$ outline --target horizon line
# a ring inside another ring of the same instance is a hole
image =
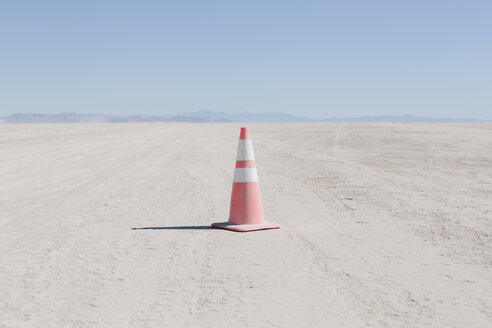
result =
[[[0,119],[15,115],[37,115],[52,116],[72,114],[73,115],[98,115],[119,118],[144,117],[151,118],[172,118],[178,116],[184,116],[207,117],[207,114],[202,114],[199,112],[208,112],[211,114],[224,114],[232,116],[237,115],[283,115],[316,121],[320,121],[334,119],[334,120],[339,119],[343,120],[350,119],[377,118],[403,118],[405,117],[417,119],[430,119],[437,120],[441,119],[446,120],[470,120],[477,121],[492,122],[492,119],[468,117],[421,116],[416,116],[408,113],[402,114],[380,114],[352,116],[332,116],[321,118],[317,118],[282,112],[249,112],[247,111],[234,113],[204,109],[200,109],[193,112],[185,112],[166,114],[162,113],[158,114],[152,114],[144,113],[140,114],[136,113],[128,114],[118,114],[98,112],[90,112],[86,113],[82,112],[60,112],[54,113],[32,112],[18,112],[7,114],[1,114]]]

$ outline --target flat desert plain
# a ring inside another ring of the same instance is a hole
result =
[[[0,124],[0,327],[484,327],[492,327],[492,124],[250,124],[266,220],[283,224],[281,229],[241,233],[209,228],[210,223],[227,220],[240,124],[134,123],[125,124]]]

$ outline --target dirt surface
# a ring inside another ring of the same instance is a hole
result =
[[[492,124],[250,124],[266,219],[284,225],[278,230],[242,233],[211,229],[208,224],[227,220],[239,129],[239,124],[131,124],[0,124],[0,327],[424,327],[492,327]]]

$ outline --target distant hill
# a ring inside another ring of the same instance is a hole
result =
[[[304,117],[281,113],[250,113],[246,112],[242,113],[232,113],[218,112],[204,109],[193,112],[179,114],[181,117],[210,118],[216,120],[225,120],[229,122],[316,122],[317,120]]]
[[[420,117],[416,117],[409,115],[400,115],[398,116],[367,116],[347,118],[331,118],[320,120],[326,122],[383,122],[406,122],[410,123],[415,122],[439,122],[443,123],[462,122],[490,122],[486,120],[473,119],[469,118],[440,118]]]
[[[72,113],[50,114],[38,114],[34,113],[26,114],[14,114],[3,117],[0,117],[0,122],[9,123],[111,123],[134,122],[197,122],[201,123],[210,122],[369,122],[443,122],[489,122],[491,121],[466,118],[439,118],[415,117],[410,115],[388,116],[371,116],[340,118],[330,118],[318,120],[284,113],[238,113],[232,114],[207,110],[199,110],[193,112],[162,116],[144,116],[140,115],[126,116],[115,116],[104,114],[82,114]]]

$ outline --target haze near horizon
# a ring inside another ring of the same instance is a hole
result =
[[[231,113],[249,112],[253,113],[278,112],[315,118],[411,114],[411,116],[492,119],[492,68],[491,3],[484,1],[469,3],[454,1],[415,1],[407,3],[350,1],[341,3],[277,1],[225,2],[92,1],[78,2],[46,1],[21,1],[0,3],[0,71],[0,116],[16,113],[40,113],[51,114],[65,112],[87,113],[164,115],[183,112],[191,112],[204,108]]]

